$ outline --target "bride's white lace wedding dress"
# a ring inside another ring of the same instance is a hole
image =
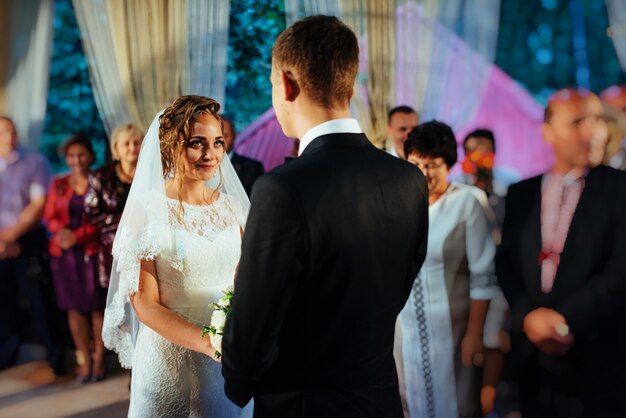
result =
[[[161,251],[155,258],[160,299],[162,304],[198,326],[208,325],[212,312],[209,305],[223,296],[222,291],[233,284],[236,266],[240,257],[241,235],[240,228],[244,221],[236,201],[223,192],[212,205],[198,206],[183,203],[183,225],[178,220],[181,213],[178,200],[167,199],[171,229],[164,233],[173,234],[170,247]],[[224,394],[220,365],[204,355],[173,344],[146,326],[141,325],[134,348],[131,398],[129,417],[186,417],[190,416],[223,418],[252,416],[252,404],[243,410],[231,403]]]

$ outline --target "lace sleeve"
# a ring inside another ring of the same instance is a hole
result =
[[[138,289],[141,260],[154,260],[171,244],[168,238],[170,228],[167,218],[167,213],[162,213],[165,205],[155,204],[154,199],[164,198],[159,196],[143,196],[139,199],[130,199],[127,203],[124,211],[123,220],[113,243],[113,265],[104,318],[103,331],[103,340],[106,347],[117,352],[121,366],[128,368],[132,367],[135,336],[139,326],[130,302],[130,298]]]

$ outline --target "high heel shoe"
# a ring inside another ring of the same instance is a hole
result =
[[[103,366],[102,368],[102,372],[100,373],[96,373],[92,372],[91,377],[91,382],[99,382],[105,379],[107,374],[107,370],[106,366]]]
[[[106,377],[106,371],[105,373],[97,375],[93,375],[90,377],[90,381],[93,382],[99,382],[105,379]]]
[[[83,375],[79,374],[75,376],[75,381],[79,383],[84,384],[89,382],[92,381],[92,377],[88,375]]]

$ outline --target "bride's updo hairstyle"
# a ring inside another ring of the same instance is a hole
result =
[[[221,105],[213,99],[207,97],[194,95],[186,95],[180,97],[164,110],[159,119],[159,131],[160,151],[164,177],[173,177],[177,183],[179,193],[178,198],[182,214],[184,210],[180,193],[185,172],[185,166],[183,162],[186,143],[190,137],[192,124],[201,114],[208,113],[215,117],[223,131],[223,123],[218,113]],[[216,190],[222,186],[221,164],[219,169],[220,181]]]

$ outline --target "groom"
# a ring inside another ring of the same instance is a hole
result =
[[[356,35],[335,17],[315,16],[296,22],[278,37],[273,47],[271,76],[273,104],[279,122],[286,136],[300,139],[299,157],[259,179],[255,185],[244,239],[231,315],[226,326],[223,343],[223,371],[226,395],[237,405],[244,406],[254,397],[254,416],[258,418],[298,418],[403,417],[393,354],[394,323],[408,297],[412,283],[425,257],[427,237],[427,188],[421,172],[414,167],[375,148],[361,131],[357,121],[350,118],[349,105],[358,68],[358,47]]]

